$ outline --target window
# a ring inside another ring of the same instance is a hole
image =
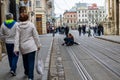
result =
[[[81,16],[84,17],[84,14]]]
[[[76,21],[73,22],[76,23]]]
[[[69,23],[69,20],[67,20],[67,23]]]
[[[40,0],[36,0],[36,8],[40,8],[41,7],[40,2]]]

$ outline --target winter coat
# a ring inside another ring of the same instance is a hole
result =
[[[39,38],[36,28],[33,23],[29,22],[31,21],[26,21],[24,22],[20,22],[18,27],[16,29],[15,44],[14,51],[19,51],[23,54],[26,54],[37,50],[38,47],[40,47]]]
[[[15,31],[17,26],[18,26],[18,23],[13,20],[13,22],[9,23],[4,22],[1,26],[0,29],[0,38],[6,42],[4,43],[13,44],[14,44]]]

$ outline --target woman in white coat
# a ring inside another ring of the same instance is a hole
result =
[[[29,21],[28,20],[28,15],[24,13],[23,12],[20,16],[19,20],[20,20],[19,26],[17,27],[16,32],[15,41],[15,45],[14,49],[15,53],[19,52],[20,51],[22,55],[23,59],[24,70],[24,74],[28,76],[28,80],[33,80],[34,78],[34,69],[35,55],[36,51],[40,49],[39,37],[35,26],[34,25],[34,24]]]

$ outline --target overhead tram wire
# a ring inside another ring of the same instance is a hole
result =
[[[65,9],[60,8],[60,6],[54,1],[56,6],[59,10],[67,10]]]
[[[69,6],[66,0],[63,0],[68,7],[70,8],[70,4]]]

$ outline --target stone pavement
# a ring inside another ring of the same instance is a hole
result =
[[[19,58],[19,59],[16,73],[18,74],[14,77],[11,77],[11,75],[9,73],[8,59],[7,56],[3,57],[2,61],[0,63],[0,80],[26,80],[28,79],[24,77],[24,70],[22,60],[21,54]],[[52,45],[53,39],[52,34],[47,34],[43,35],[40,35],[40,41],[42,45],[39,56],[41,55],[42,58],[44,63],[45,63],[45,72],[43,78],[42,76],[42,80],[47,80],[48,73],[49,67],[50,56]],[[36,70],[33,72],[35,72],[34,77],[35,79],[33,80],[41,80],[40,77],[41,76],[36,73]]]
[[[58,40],[58,36],[56,36],[60,34],[56,34],[56,35],[53,40],[53,45],[51,53],[50,67],[49,73],[48,80],[65,80],[65,76],[64,69],[63,62],[61,54],[59,45]]]
[[[106,35],[104,36],[95,36],[95,38],[101,39],[113,42],[118,43],[120,44],[120,36],[112,35]]]
[[[50,67],[48,80],[67,80],[65,77],[67,74],[69,77],[70,75],[71,74],[68,75],[68,73],[66,74],[65,73],[66,69],[69,69],[64,67],[67,66],[68,67],[66,63],[64,65],[65,60],[64,62],[63,57],[61,54],[61,50],[60,52],[61,48],[60,50],[61,47],[60,47],[58,42],[57,35],[54,37],[53,44],[53,45],[51,53]],[[106,40],[111,41],[116,43],[120,43],[120,36],[96,36],[95,38],[103,39]],[[60,36],[59,36],[59,37],[63,38]]]
[[[65,80],[64,73],[65,75],[64,71],[64,67],[62,61],[61,63],[62,59],[62,58],[60,54],[59,47],[57,46],[58,44],[58,40],[57,42],[56,36],[60,34],[56,34],[56,35],[53,39],[52,34],[46,34],[44,35],[40,35],[40,40],[42,45],[39,56],[41,55],[44,63],[45,63],[45,73],[42,79],[43,80]],[[24,78],[24,71],[22,61],[21,56],[21,54],[18,62],[17,75],[16,77],[11,77],[8,72],[9,72],[9,70],[7,56],[4,57],[0,63],[0,80],[27,80],[25,79]],[[106,40],[118,43],[120,43],[120,36],[98,36],[94,37],[97,38]],[[35,69],[35,80],[41,80],[40,77],[41,76],[37,74]],[[51,66],[51,68],[49,71],[49,67]],[[50,74],[48,73],[52,73],[54,74],[49,75]],[[48,78],[48,75],[50,76]],[[52,47],[53,44],[54,46]],[[54,44],[53,43],[54,40]]]

